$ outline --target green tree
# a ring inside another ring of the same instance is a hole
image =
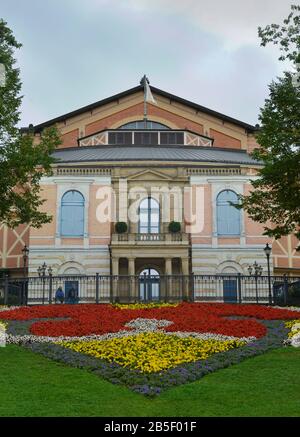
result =
[[[34,139],[33,131],[23,132],[17,126],[20,119],[20,107],[22,99],[20,95],[21,83],[19,76],[19,70],[15,65],[14,51],[21,47],[4,20],[0,18],[0,64],[5,74],[2,78],[0,85],[0,221],[13,228],[23,223],[29,223],[34,227],[39,227],[44,223],[51,221],[51,216],[39,210],[44,201],[40,197],[40,181],[43,176],[48,176],[52,174],[51,165],[53,161],[51,154],[56,147],[61,142],[56,128],[49,128],[42,133],[39,143]]]
[[[256,137],[259,147],[251,154],[263,163],[263,167],[258,173],[259,178],[252,182],[253,189],[249,195],[241,197],[241,206],[253,220],[264,224],[265,234],[276,239],[292,233],[300,240],[300,85],[299,81],[300,73],[300,6],[292,5],[288,18],[284,20],[283,25],[272,24],[258,30],[262,46],[272,43],[279,46],[280,50],[279,61],[290,60],[296,73],[286,72],[269,86],[269,97],[265,100],[265,104],[259,114],[260,127],[257,132]]]

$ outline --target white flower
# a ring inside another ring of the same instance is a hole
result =
[[[292,337],[290,342],[291,346],[296,347],[300,347],[300,332],[299,332]]]
[[[131,328],[132,328],[136,331],[143,332],[150,332],[159,331],[159,328],[162,328],[170,325],[174,323],[173,322],[168,320],[163,319],[159,320],[155,319],[139,318],[137,318],[132,320],[124,326]]]
[[[109,340],[115,338],[119,338],[138,335],[144,332],[161,332],[166,335],[184,338],[191,337],[203,340],[208,340],[212,339],[220,341],[237,340],[244,341],[248,343],[256,340],[256,337],[242,337],[242,338],[211,333],[183,332],[167,332],[162,328],[173,324],[173,322],[163,319],[161,320],[153,319],[138,318],[132,320],[124,326],[134,329],[130,330],[122,330],[115,333],[108,333],[100,335],[96,335],[96,334],[78,337],[70,337],[62,336],[58,337],[27,335],[17,335],[7,334],[6,339],[6,343],[22,344],[31,343],[51,343],[79,341]]]

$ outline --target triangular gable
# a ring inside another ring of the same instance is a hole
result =
[[[35,132],[41,132],[46,127],[51,126],[57,123],[63,123],[67,120],[85,113],[90,112],[90,113],[104,106],[131,96],[137,93],[139,93],[143,99],[143,87],[140,85],[112,96],[83,107],[45,122],[35,126],[34,128]],[[222,120],[225,122],[231,123],[239,126],[250,132],[255,132],[255,127],[251,125],[223,114],[177,96],[169,93],[158,88],[151,86],[152,93],[157,96],[164,98],[170,102],[170,103],[175,102],[186,107]]]
[[[166,181],[171,181],[172,179],[162,173],[155,170],[145,170],[132,175],[127,177],[127,180],[136,181],[157,181],[158,179]]]

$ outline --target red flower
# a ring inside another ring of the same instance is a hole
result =
[[[269,320],[282,319],[300,319],[300,313],[283,309],[278,309],[256,305],[244,305],[213,303],[182,303],[176,307],[166,307],[150,309],[130,309],[122,310],[107,304],[54,305],[23,307],[13,310],[0,313],[0,319],[9,320],[54,319],[49,321],[39,321],[32,324],[30,330],[32,334],[44,336],[83,336],[93,334],[102,334],[110,332],[117,332],[123,329],[131,329],[124,327],[126,323],[135,318],[144,318],[167,319],[174,323],[165,329],[172,332],[180,331],[193,332],[208,332],[240,337],[247,337],[251,336],[260,337],[266,334],[266,329],[264,325],[253,319]],[[239,319],[231,319],[236,316],[243,317]],[[65,320],[55,320],[58,318],[65,318]]]

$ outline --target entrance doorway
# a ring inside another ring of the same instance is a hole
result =
[[[236,303],[237,301],[237,279],[235,278],[223,278],[223,298],[225,303]]]
[[[146,268],[142,270],[139,276],[139,290],[140,300],[145,302],[158,301],[160,300],[160,276],[158,271],[152,268]]]
[[[69,280],[65,281],[65,302],[68,303],[78,303],[79,299],[79,282],[76,280]]]

